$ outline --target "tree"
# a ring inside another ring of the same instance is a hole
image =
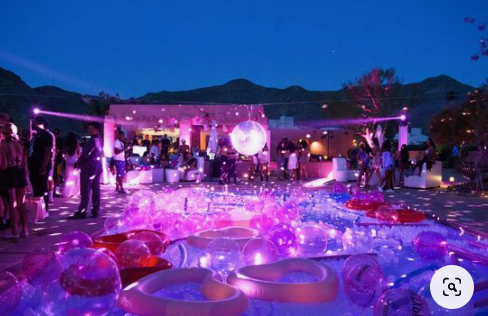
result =
[[[114,97],[109,94],[103,91],[101,91],[98,95],[98,97],[91,97],[85,98],[85,102],[91,106],[93,110],[92,110],[94,114],[102,116],[108,114],[109,109],[111,104],[117,103],[121,102],[118,92]]]
[[[479,43],[479,51],[470,58],[475,61],[479,60],[480,56],[488,57],[488,38],[487,25],[488,23],[483,21],[481,22],[476,21],[474,18],[469,17],[464,19],[464,23],[472,24],[476,26],[479,32],[481,32]]]
[[[430,132],[437,143],[454,143],[458,144],[465,143],[470,143],[477,144],[480,140],[488,141],[488,89],[484,86],[469,93],[468,94],[468,99],[462,104],[460,108],[451,107],[444,110],[435,115],[431,120],[430,127]]]
[[[401,83],[394,68],[385,69],[377,67],[365,73],[361,77],[347,83],[344,86],[349,97],[354,100],[357,106],[361,111],[361,116],[365,118],[372,118],[372,124],[366,124],[370,130],[374,130],[375,119],[378,118],[391,116],[401,108],[398,102]],[[387,133],[391,132],[385,122],[383,124]]]

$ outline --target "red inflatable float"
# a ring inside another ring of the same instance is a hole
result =
[[[381,206],[390,204],[383,202],[371,201],[367,200],[351,199],[345,203],[345,207],[352,210],[371,211],[375,211]]]
[[[144,266],[138,267],[133,267],[125,268],[120,270],[120,275],[123,287],[125,287],[132,283],[133,283],[146,276],[156,272],[165,270],[173,268],[172,264],[166,260],[153,255],[150,260],[144,263]]]
[[[160,237],[163,242],[163,252],[166,250],[170,243],[170,241],[167,235],[163,233],[155,231],[149,230],[134,230],[123,233],[96,237],[93,238],[94,243],[93,248],[105,248],[109,250],[114,254],[115,254],[117,247],[122,243],[130,239],[139,233],[147,231],[152,232],[156,234]]]
[[[397,212],[398,216],[398,222],[401,223],[417,223],[422,221],[425,219],[425,215],[422,213],[414,210],[408,209],[396,209],[395,211]],[[371,210],[367,212],[366,216],[370,217],[371,218],[376,218],[376,210]]]

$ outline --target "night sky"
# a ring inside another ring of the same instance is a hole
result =
[[[400,0],[280,1],[228,0],[223,1],[103,0],[1,0],[0,5],[0,66],[19,74],[31,86],[54,85],[70,90],[85,93],[96,93],[103,90],[113,93],[118,92],[124,97],[139,96],[151,91],[170,90],[184,90],[220,84],[235,78],[246,78],[260,85],[282,88],[292,85],[299,85],[310,90],[335,90],[348,80],[353,79],[374,66],[395,67],[404,83],[419,81],[440,74],[447,74],[467,84],[478,86],[488,77],[488,57],[473,62],[469,58],[478,51],[479,33],[474,25],[462,23],[465,17],[488,20],[488,0]]]

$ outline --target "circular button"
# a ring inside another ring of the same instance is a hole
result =
[[[443,267],[437,271],[431,279],[430,288],[431,294],[436,303],[446,309],[457,309],[462,307],[468,303],[472,297],[474,292],[474,282],[471,276],[467,270],[459,266],[453,265],[449,265]]]

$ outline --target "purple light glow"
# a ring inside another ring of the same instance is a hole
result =
[[[40,114],[40,109],[38,108],[34,108],[33,111],[34,114],[36,115]]]
[[[407,118],[405,114],[401,114],[403,115],[400,115],[400,119],[401,121],[405,121],[406,119]]]

